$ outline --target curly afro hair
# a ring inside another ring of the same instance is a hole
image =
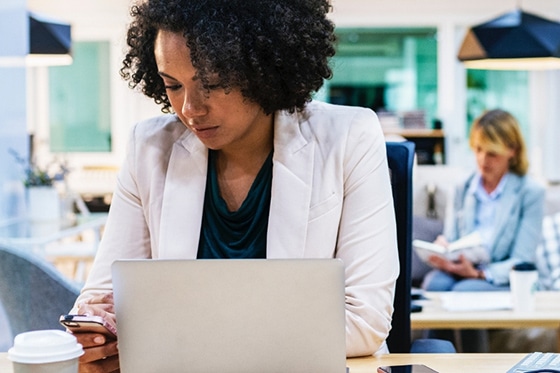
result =
[[[120,73],[132,88],[138,88],[146,95],[162,106],[162,112],[171,112],[171,106],[158,71],[154,55],[154,43],[158,30],[182,33],[190,50],[192,63],[197,71],[197,76],[206,90],[215,89],[217,75],[218,81],[217,86],[226,90],[239,89],[245,98],[260,105],[267,114],[284,109],[292,111],[302,109],[311,99],[312,94],[322,86],[324,81],[332,76],[329,60],[335,53],[334,25],[326,16],[330,8],[329,0],[147,0],[131,7],[132,21],[128,28],[127,39],[128,48]],[[214,76],[210,85],[209,78]]]

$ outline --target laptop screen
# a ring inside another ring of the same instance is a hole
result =
[[[207,372],[345,372],[345,324],[344,265],[339,259],[244,259],[240,260],[138,260],[116,261],[113,265],[113,281],[119,340],[120,367],[123,372],[180,372],[184,371]]]

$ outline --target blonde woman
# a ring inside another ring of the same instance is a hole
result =
[[[533,262],[537,245],[540,241],[545,192],[543,187],[527,175],[529,163],[527,159],[526,148],[517,120],[508,112],[497,109],[486,112],[474,121],[470,135],[470,146],[476,158],[477,170],[456,191],[452,215],[447,218],[443,235],[438,237],[435,242],[445,245],[473,232],[478,232],[490,259],[489,263],[473,263],[462,256],[455,263],[432,255],[430,262],[435,269],[426,275],[423,285],[425,289],[432,291],[480,291],[507,290],[509,283],[509,272],[512,266],[520,262]]]

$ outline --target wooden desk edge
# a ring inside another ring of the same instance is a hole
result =
[[[511,320],[458,320],[451,319],[445,320],[428,320],[414,319],[410,321],[412,330],[433,329],[516,329],[521,329],[538,327],[543,328],[560,329],[560,320],[527,320],[523,319]]]
[[[557,304],[560,302],[560,292],[556,291],[539,291],[537,294],[537,300],[544,303],[543,308],[533,315],[529,315],[505,310],[487,311],[467,311],[463,312],[449,311],[443,310],[439,304],[439,299],[442,294],[446,294],[448,292],[426,292],[425,294],[429,301],[435,304],[424,307],[423,312],[411,313],[411,329],[470,329],[485,328],[516,329],[539,327],[548,328],[560,328],[560,315]]]
[[[382,366],[416,364],[423,364],[441,373],[463,373],[468,365],[470,371],[480,373],[488,373],[505,372],[527,355],[526,353],[516,354],[463,354],[389,354],[372,357],[354,358],[347,359],[347,365],[351,373],[369,373],[376,372],[376,367]]]
[[[426,365],[442,373],[463,373],[466,366],[468,366],[470,371],[474,371],[478,373],[488,373],[505,372],[528,354],[388,354],[374,357],[351,358],[347,359],[347,365],[350,369],[350,373],[370,373],[375,372],[378,366],[389,365],[422,364]],[[13,373],[13,364],[8,358],[7,352],[0,352],[0,372],[7,373]]]

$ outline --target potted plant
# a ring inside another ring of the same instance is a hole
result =
[[[8,149],[17,162],[22,166],[24,173],[23,183],[26,188],[27,211],[28,217],[31,221],[49,221],[61,219],[61,210],[59,193],[55,186],[55,182],[64,180],[68,170],[65,164],[52,162],[45,167],[40,167],[36,162],[23,158],[18,152],[13,149]]]

